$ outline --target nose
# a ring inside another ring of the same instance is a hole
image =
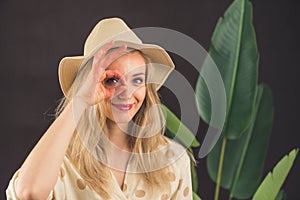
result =
[[[124,100],[129,99],[131,98],[134,91],[133,92],[134,88],[129,85],[125,83],[125,84],[120,85],[117,92],[117,97]]]

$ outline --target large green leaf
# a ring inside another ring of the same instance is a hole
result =
[[[235,0],[227,10],[223,18],[219,19],[213,35],[209,52],[210,56],[206,58],[203,64],[200,75],[197,82],[196,91],[197,104],[200,115],[206,123],[210,124],[212,113],[211,103],[217,100],[211,98],[218,98],[218,94],[214,94],[215,88],[214,82],[218,77],[214,70],[214,64],[209,57],[211,57],[217,66],[224,83],[227,101],[226,104],[226,120],[223,132],[225,132],[227,138],[234,139],[239,138],[249,125],[255,101],[255,96],[257,88],[258,68],[258,53],[254,28],[252,22],[252,8],[251,3],[247,0]]]
[[[275,200],[286,200],[286,194],[283,189],[281,190],[280,191],[277,195]]]
[[[180,121],[175,114],[164,105],[162,103],[162,108],[164,111],[166,115],[166,127],[168,130],[166,136],[173,139],[178,140],[186,147],[199,147],[200,145],[198,141],[196,139],[193,133]]]
[[[194,191],[193,194],[193,200],[201,200],[201,199]]]
[[[258,92],[256,101],[255,112],[253,112],[252,121],[250,125],[241,138],[234,140],[228,140],[225,149],[225,159],[223,165],[221,181],[221,186],[230,190],[230,196],[242,199],[251,197],[254,193],[259,185],[262,176],[264,163],[273,121],[273,102],[271,90],[264,84],[260,84],[258,88]],[[215,181],[217,180],[218,167],[220,154],[221,152],[222,141],[220,139],[210,154],[208,155],[207,162],[208,171],[211,178]]]
[[[276,197],[289,172],[293,164],[295,159],[298,152],[298,149],[293,149],[289,154],[289,155],[284,156],[277,164],[273,170],[273,172],[269,172],[268,174],[259,187],[253,197],[253,200],[265,200],[263,199],[270,200],[274,200]]]
[[[194,192],[197,192],[198,188],[198,177],[195,164],[192,160],[191,162],[191,172],[192,184],[192,188]]]

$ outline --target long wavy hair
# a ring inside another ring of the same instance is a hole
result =
[[[169,142],[164,135],[165,129],[165,117],[160,106],[160,100],[156,88],[156,84],[150,83],[146,85],[146,95],[141,107],[131,121],[135,122],[130,124],[129,129],[130,134],[128,144],[132,151],[136,155],[132,160],[133,166],[138,173],[136,175],[142,177],[147,188],[152,195],[154,191],[161,190],[169,193],[171,188],[170,182],[168,178],[168,173],[172,169],[166,165],[165,167],[153,166],[163,159],[159,154],[151,154]],[[81,116],[78,122],[77,127],[69,144],[66,155],[78,171],[88,186],[98,193],[102,198],[109,199],[110,195],[113,190],[112,177],[109,166],[106,164],[108,160],[108,135],[107,120],[109,120],[104,114],[104,102],[88,107]],[[56,110],[56,117],[60,114],[86,79],[92,67],[92,58],[81,69],[78,73],[76,78],[71,88],[62,100]],[[138,52],[144,57],[146,64],[146,80],[151,78],[147,71],[151,64],[150,60],[140,50],[132,50],[128,53]],[[152,131],[158,131],[149,137],[143,137]],[[157,169],[151,171],[149,168]],[[140,127],[148,127],[144,129]]]

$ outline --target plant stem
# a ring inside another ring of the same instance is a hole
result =
[[[230,191],[230,199],[232,199],[235,192],[236,187],[238,180],[240,176],[241,170],[243,166],[247,152],[248,148],[252,135],[255,124],[255,122],[257,114],[259,108],[256,108],[256,105],[255,108],[252,114],[251,118],[251,123],[249,129],[243,134],[247,134],[246,136],[246,140],[244,146],[243,150],[242,148],[242,153],[241,155],[239,164],[237,168],[233,183],[232,184]],[[260,101],[261,99],[261,95],[259,96],[257,95],[257,91],[256,93],[256,98],[260,98],[256,101]],[[256,104],[259,105],[259,103]]]
[[[226,144],[226,138],[224,137],[222,142],[222,146],[220,156],[219,164],[218,169],[218,173],[216,185],[215,192],[214,200],[218,200],[220,187],[221,180],[222,170],[224,157]]]

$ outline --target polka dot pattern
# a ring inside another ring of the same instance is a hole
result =
[[[129,196],[133,199],[139,200],[150,199],[160,200],[167,200],[171,198],[178,199],[187,199],[192,197],[192,188],[190,180],[189,168],[190,161],[189,163],[188,155],[183,155],[186,157],[180,157],[180,159],[176,159],[179,151],[178,148],[168,147],[168,149],[164,149],[161,159],[170,163],[170,168],[166,169],[165,174],[162,174],[168,186],[170,186],[170,190],[163,186],[152,194],[150,188],[142,181],[146,181],[138,176],[139,175],[126,176],[126,178],[121,189],[117,179],[113,179],[110,186],[115,187],[114,192],[111,192],[111,199],[117,199],[121,196]],[[55,196],[56,199],[65,199],[67,196],[78,195],[78,199],[86,199],[92,195],[98,198],[92,198],[95,199],[104,199],[97,192],[90,188],[84,176],[80,176],[80,174],[66,156],[62,165],[57,172],[58,180],[54,188]],[[14,194],[14,185],[10,183],[9,194]],[[18,177],[18,171],[14,177],[14,178]],[[10,182],[14,184],[14,181]]]
[[[169,149],[166,151],[166,154],[167,158],[171,158],[175,156],[175,154],[173,150]]]
[[[145,192],[144,190],[136,190],[135,192],[135,196],[139,198],[140,198],[144,197],[146,193]]]
[[[173,172],[169,172],[167,173],[168,179],[171,183],[172,182],[176,180],[176,177],[174,173]]]
[[[188,196],[189,192],[189,188],[187,187],[186,186],[183,192],[183,196],[186,197]]]
[[[164,194],[161,196],[161,200],[168,200],[169,199],[169,195],[168,194]]]
[[[82,179],[77,179],[77,181],[76,182],[79,189],[84,190],[86,186],[86,184],[84,180]]]

